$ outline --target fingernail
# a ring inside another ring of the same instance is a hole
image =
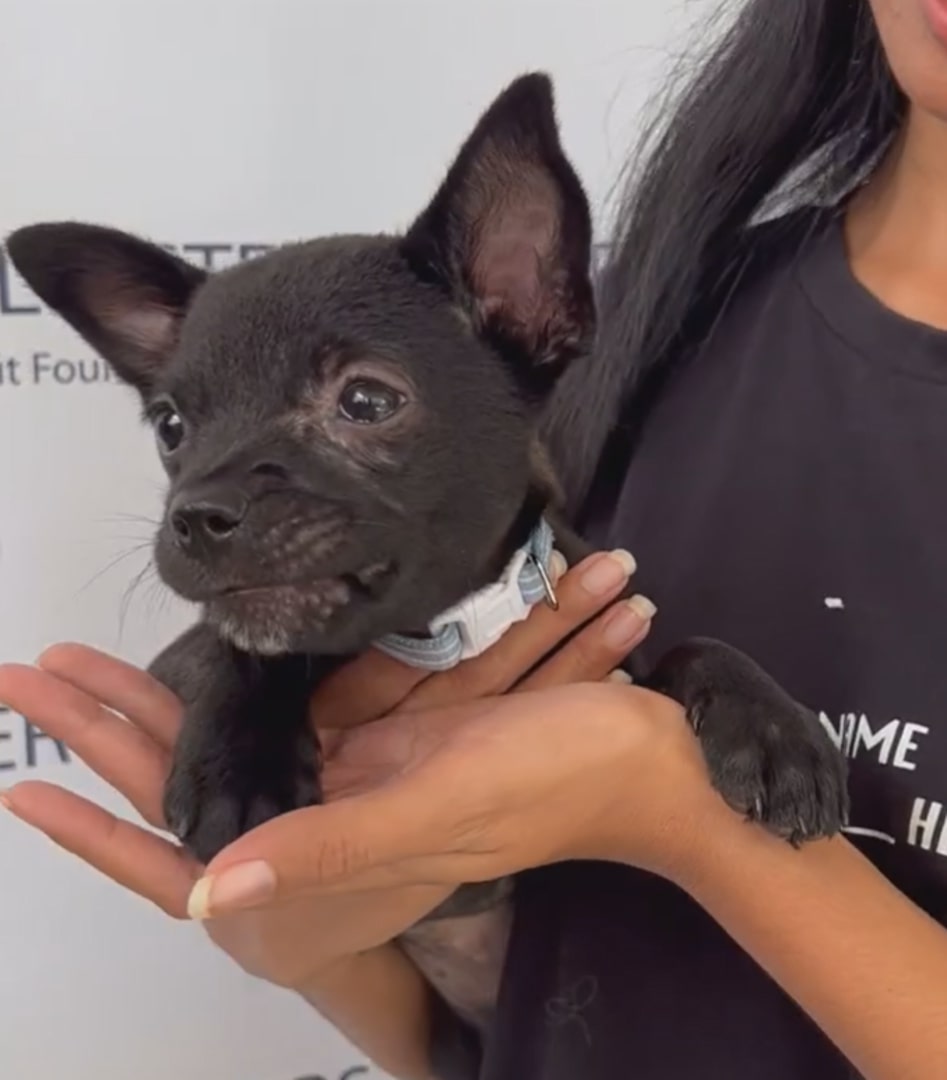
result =
[[[565,573],[568,568],[567,562],[564,556],[558,551],[553,551],[550,559],[549,570],[549,575],[553,583],[556,583]]]
[[[615,608],[605,623],[603,630],[603,639],[609,647],[618,650],[631,645],[641,633],[643,625],[648,622],[656,610],[655,606],[645,597],[637,595],[631,599]]]
[[[0,805],[6,810],[12,812],[12,802],[5,791],[0,791]]]
[[[607,676],[607,681],[627,685],[633,684],[633,679],[629,674],[621,669],[616,669]]]
[[[269,899],[275,894],[277,882],[275,873],[270,865],[262,861],[254,861],[235,866],[217,875],[206,876],[197,881],[188,897],[187,912],[191,919],[200,921],[209,917],[254,906]]]
[[[622,549],[618,549],[595,560],[583,574],[580,581],[585,590],[593,595],[602,595],[622,585],[636,569],[636,561],[630,553]]]
[[[627,602],[629,607],[638,612],[640,618],[644,621],[648,621],[652,619],[657,612],[657,606],[647,597],[640,594],[636,594]]]

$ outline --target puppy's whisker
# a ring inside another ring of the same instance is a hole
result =
[[[118,513],[102,519],[98,519],[98,524],[138,524],[145,525],[151,528],[157,528],[161,526],[161,521],[144,515],[134,514]]]
[[[133,535],[117,535],[112,538],[119,542],[133,544],[136,551],[153,546],[153,538],[149,536]]]
[[[136,592],[149,577],[155,575],[155,565],[150,559],[147,564],[134,576],[124,592],[120,603],[119,622],[119,641],[124,636],[126,620],[129,612],[131,603],[135,596]]]
[[[139,542],[134,546],[120,553],[106,564],[102,569],[97,572],[77,591],[77,595],[81,595],[107,573],[129,558],[150,547],[152,542],[148,540]]]
[[[153,571],[145,584],[144,599],[148,613],[156,618],[161,616],[167,608],[171,594],[167,588]]]

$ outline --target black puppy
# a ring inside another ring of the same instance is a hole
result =
[[[170,480],[165,515],[154,546],[159,574],[176,593],[202,607],[202,620],[160,656],[152,670],[186,701],[187,711],[165,800],[168,825],[203,861],[268,817],[320,800],[319,760],[306,708],[316,681],[343,659],[382,639],[442,660],[443,635],[430,630],[439,614],[501,579],[515,559],[514,591],[532,571],[542,584],[548,525],[571,564],[586,552],[556,511],[556,489],[536,434],[544,404],[566,364],[590,350],[595,320],[590,271],[590,215],[582,186],[560,147],[549,80],[534,74],[513,82],[482,117],[430,205],[403,236],[333,236],[293,245],[212,276],[127,233],[80,224],[42,224],[18,230],[8,240],[10,258],[35,292],[73,326],[140,394]],[[814,715],[795,702],[748,658],[723,644],[700,639],[673,650],[653,671],[632,674],[681,702],[700,737],[715,786],[731,805],[794,842],[837,832],[848,813],[844,764]],[[508,882],[463,889],[405,941],[453,1002],[476,1019],[490,1006],[502,953]],[[429,949],[459,945],[448,916],[487,910],[493,931],[485,965],[462,987],[464,944],[448,963]]]

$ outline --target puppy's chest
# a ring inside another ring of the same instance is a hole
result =
[[[471,914],[430,919],[417,924],[398,938],[400,946],[429,982],[458,1015],[482,1032],[488,1028],[496,1004],[513,915],[513,899],[509,896],[488,909]]]

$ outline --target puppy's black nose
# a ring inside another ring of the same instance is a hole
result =
[[[177,544],[184,549],[214,549],[230,539],[238,529],[245,517],[249,506],[248,498],[235,489],[219,489],[201,494],[182,492],[174,499],[169,510],[169,521]]]

